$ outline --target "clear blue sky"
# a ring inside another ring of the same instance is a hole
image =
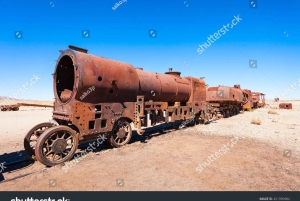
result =
[[[239,83],[243,88],[266,93],[268,99],[272,99],[289,88],[291,84],[298,82],[292,91],[290,87],[286,99],[300,99],[300,1],[294,0],[255,1],[257,8],[251,8],[249,0],[212,0],[208,1],[192,0],[173,0],[163,1],[153,0],[149,1],[129,0],[118,6],[114,7],[118,0],[108,0],[104,1],[92,0],[79,1],[69,0],[30,0],[14,1],[2,0],[0,4],[0,73],[0,96],[11,96],[15,93],[35,75],[42,78],[22,92],[17,98],[22,99],[50,100],[54,98],[52,87],[52,74],[54,70],[53,64],[59,55],[58,50],[65,49],[70,44],[88,49],[89,53],[129,63],[136,67],[142,67],[146,70],[163,73],[171,67],[176,71],[181,71],[183,76],[205,77],[206,82],[209,86],[222,85],[232,86]],[[225,25],[231,22],[238,14],[242,20],[227,32],[216,40],[200,54],[197,50],[201,44],[207,43],[207,37],[216,33]],[[82,30],[89,30],[91,38],[82,38]],[[257,60],[257,68],[249,68],[249,60]],[[156,30],[156,38],[149,37],[149,30]],[[16,31],[21,31],[21,39],[16,39]]]

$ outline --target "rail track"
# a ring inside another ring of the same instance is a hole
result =
[[[177,122],[164,124],[158,125],[154,127],[148,128],[145,130],[145,134],[144,136],[136,135],[133,137],[137,140],[140,140],[136,138],[146,137],[153,134],[158,133],[160,134],[173,132],[177,130],[182,130],[186,129],[192,125],[195,122],[190,120],[186,122],[188,123],[183,123]],[[7,169],[10,171],[5,171],[1,173],[8,173],[8,174],[12,172],[10,169],[12,169],[16,166],[25,162],[32,162],[33,165],[36,161],[34,157],[30,158],[28,157],[26,158],[20,159],[12,161],[8,163],[5,163],[5,169]],[[11,181],[28,176],[35,173],[41,172],[42,171],[41,170],[36,170],[26,173],[22,174],[9,178],[0,181],[0,184]],[[81,144],[78,148],[84,150],[82,149],[86,149],[89,146],[87,142],[86,144]],[[13,171],[13,172],[17,171],[20,171],[26,169],[31,166],[27,166],[22,168],[14,170]],[[43,170],[42,169],[43,172],[45,168]]]

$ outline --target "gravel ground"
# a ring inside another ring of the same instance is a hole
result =
[[[283,152],[286,149],[291,150],[291,154],[296,157],[300,158],[300,123],[299,119],[300,115],[300,101],[293,101],[293,110],[275,109],[271,109],[267,107],[255,110],[251,112],[245,112],[242,114],[211,123],[207,125],[197,127],[197,130],[202,132],[206,135],[217,136],[232,136],[237,135],[243,138],[251,138],[268,144],[272,147],[277,148]],[[259,118],[261,121],[261,125],[251,124],[252,119],[256,119]],[[277,112],[277,114],[267,114],[271,110]]]
[[[28,173],[33,173],[18,179],[0,183],[0,190],[9,190],[13,191],[24,190],[51,190],[55,191],[100,190],[128,191],[135,190],[141,191],[158,190],[195,190],[205,191],[210,190],[225,191],[240,190],[291,191],[300,190],[299,123],[300,101],[293,101],[294,110],[285,110],[273,109],[279,114],[268,114],[269,109],[259,109],[226,119],[221,119],[206,125],[199,125],[171,132],[141,136],[134,135],[130,144],[118,149],[113,149],[105,144],[84,158],[74,159],[62,166],[46,168],[38,162],[32,163],[23,163],[13,167],[4,169],[0,176],[6,180]],[[3,140],[0,141],[0,163],[5,162],[14,157],[21,158],[25,156],[23,149],[23,137],[30,128],[39,123],[47,121],[51,118],[51,109],[24,107],[16,112],[0,112],[1,121],[0,126],[1,130],[0,134]],[[260,125],[251,124],[251,119],[259,117],[261,121]],[[83,151],[84,147],[78,151]]]

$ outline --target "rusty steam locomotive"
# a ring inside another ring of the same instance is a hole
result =
[[[53,122],[44,122],[33,127],[26,135],[24,141],[24,147],[29,155],[35,155],[36,159],[47,166],[53,166],[71,160],[79,144],[97,140],[98,134],[104,134],[113,147],[121,147],[130,141],[132,134],[132,126],[141,135],[148,129],[164,123],[170,123],[178,129],[178,122],[197,122],[204,123],[222,116],[227,117],[239,113],[247,103],[253,108],[250,90],[241,90],[239,84],[232,87],[221,86],[207,88],[204,80],[192,77],[181,77],[179,72],[175,72],[170,69],[164,74],[149,72],[145,71],[141,68],[135,68],[130,64],[88,54],[86,49],[71,46],[60,53],[53,77],[53,87],[55,98],[53,113]]]

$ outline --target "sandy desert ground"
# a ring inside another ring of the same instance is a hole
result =
[[[5,167],[5,163],[2,167],[1,180],[6,181],[0,183],[0,190],[14,191],[19,190],[73,191],[82,190],[109,190],[120,191],[143,190],[172,190],[229,191],[234,190],[291,191],[300,190],[300,101],[293,101],[293,110],[272,109],[278,114],[268,114],[269,108],[258,109],[251,112],[246,112],[230,118],[218,120],[207,125],[198,125],[175,131],[142,136],[134,135],[130,143],[122,148],[112,148],[104,143],[100,148],[89,154],[84,158],[73,160],[65,165],[47,168],[38,162],[25,162],[13,167]],[[21,107],[19,111],[11,112],[0,112],[0,134],[1,138],[0,145],[0,163],[7,162],[27,157],[23,149],[23,137],[30,128],[37,124],[51,119],[52,108]],[[252,118],[258,118],[262,121],[260,125],[251,124]],[[32,174],[13,180],[8,180],[27,173]],[[83,146],[78,152],[84,151]]]

